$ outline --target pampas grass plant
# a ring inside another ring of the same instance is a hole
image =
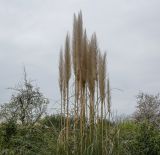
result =
[[[70,45],[70,39],[69,34],[67,34],[65,42],[64,57],[62,51],[60,52],[59,69],[59,84],[61,96],[61,113],[64,117],[65,122],[63,128],[61,124],[61,134],[65,135],[64,142],[57,143],[58,148],[57,154],[70,155],[108,155],[112,154],[113,147],[116,142],[117,138],[116,139],[117,131],[115,127],[110,124],[111,110],[111,97],[109,79],[106,72],[106,53],[102,53],[98,47],[97,38],[95,32],[91,37],[91,39],[88,39],[86,30],[83,27],[82,12],[80,11],[77,17],[74,13],[73,24],[73,30],[71,46]],[[70,79],[74,79],[73,86],[74,84],[73,107],[71,107],[69,98],[72,94],[69,88],[71,87],[70,83]],[[71,66],[73,69],[73,78],[71,78]],[[71,118],[71,110],[73,108],[74,113]],[[72,123],[68,123],[71,121],[72,119]],[[111,126],[113,130],[110,130]],[[72,61],[71,58],[71,53],[72,55]],[[63,105],[62,102],[62,97],[63,99]]]

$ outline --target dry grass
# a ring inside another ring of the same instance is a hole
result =
[[[110,105],[111,107],[110,94],[110,90],[109,81],[106,75],[106,53],[102,54],[98,47],[97,38],[95,33],[92,35],[90,40],[88,40],[86,30],[83,29],[82,13],[80,12],[78,16],[74,15],[73,29],[72,40],[72,53],[70,47],[70,39],[67,33],[65,44],[64,60],[62,52],[60,52],[59,74],[60,88],[61,95],[63,96],[63,109],[63,114],[66,118],[66,122],[61,130],[65,131],[64,134],[66,138],[64,144],[63,142],[64,147],[61,147],[63,154],[94,155],[92,154],[99,155],[107,154],[108,150],[108,146],[106,146],[111,139],[108,131],[109,125],[111,123],[107,123],[107,114],[111,114]],[[70,85],[69,83],[71,76],[71,67],[73,68],[74,76],[74,102],[73,109],[74,113],[73,117],[73,126],[68,122],[71,118],[71,114],[69,103],[70,103],[69,99],[70,93],[69,89]],[[72,64],[71,61],[71,52],[72,54]],[[63,75],[61,72],[64,72],[64,77]],[[64,115],[66,111],[67,115]]]

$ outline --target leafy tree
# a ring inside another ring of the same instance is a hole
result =
[[[1,105],[0,110],[0,118],[4,121],[8,121],[13,120],[23,125],[32,125],[36,123],[43,115],[46,111],[47,105],[49,103],[48,99],[43,96],[38,87],[34,87],[31,82],[32,81],[27,80],[27,77],[25,69],[24,70],[24,81],[23,85],[20,85],[16,88],[10,88],[18,93],[12,95],[10,102],[5,104]]]
[[[137,103],[138,103],[136,112],[134,114],[134,119],[135,117],[136,121],[141,122],[145,120],[159,127],[160,127],[160,99],[159,94],[157,95],[153,95],[141,93],[139,93],[137,97]]]

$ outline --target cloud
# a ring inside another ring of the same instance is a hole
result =
[[[96,32],[98,37],[99,45],[103,51],[106,50],[108,57],[108,71],[110,76],[112,88],[117,88],[124,90],[122,91],[112,90],[112,101],[114,112],[116,109],[119,114],[123,113],[130,114],[134,111],[136,103],[135,96],[140,90],[151,93],[158,93],[160,86],[160,81],[159,83],[160,74],[159,70],[160,62],[160,47],[159,43],[160,39],[160,12],[159,8],[160,2],[159,0],[137,0],[133,1],[123,0],[107,0],[98,1],[80,0],[71,0],[65,1],[59,0],[47,0],[23,1],[17,0],[13,1],[8,0],[0,2],[0,18],[1,22],[0,27],[0,69],[1,73],[0,80],[0,91],[1,95],[0,100],[0,104],[8,100],[10,94],[5,88],[12,86],[22,78],[22,68],[25,63],[30,78],[37,80],[37,83],[41,88],[45,95],[51,99],[51,103],[50,108],[55,107],[54,101],[59,99],[58,84],[58,68],[57,70],[59,50],[61,45],[63,46],[65,36],[67,31],[72,32],[72,27],[73,13],[82,10],[84,19],[84,24],[90,37],[93,32]]]

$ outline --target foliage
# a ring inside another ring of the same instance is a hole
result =
[[[10,133],[10,137],[6,139],[6,133],[8,133],[8,130],[11,131],[10,129],[13,129],[13,127],[11,128],[9,124],[3,124],[3,127],[0,128],[1,132],[3,132],[4,133],[0,135],[1,137],[0,154],[4,154],[9,155],[11,154],[16,155],[14,154],[21,155],[34,155],[38,154],[42,155],[48,153],[46,154],[51,154],[51,155],[56,153],[56,143],[57,135],[55,131],[51,128],[45,128],[45,127],[41,125],[37,125],[33,127],[26,127],[19,125],[17,125],[16,132],[12,133]]]
[[[144,122],[142,121],[146,120],[151,123],[155,125],[160,127],[160,99],[159,94],[155,95],[146,94],[142,93],[139,93],[137,97],[137,109],[134,115],[134,118],[139,122]]]
[[[160,152],[160,132],[158,128],[152,124],[147,121],[144,121],[140,123],[136,123],[133,121],[125,121],[119,124],[120,131],[120,154],[127,155],[135,155],[133,154],[140,155],[158,155]]]
[[[24,74],[24,81],[23,85],[20,85],[16,88],[12,88],[13,91],[14,89],[17,93],[13,95],[12,96],[10,102],[5,104],[1,105],[0,110],[1,121],[8,121],[12,120],[15,122],[25,125],[32,125],[36,123],[43,115],[46,111],[46,108],[48,103],[48,99],[46,99],[40,91],[38,87],[34,87],[31,83],[31,82],[27,80],[26,73],[25,71]]]

